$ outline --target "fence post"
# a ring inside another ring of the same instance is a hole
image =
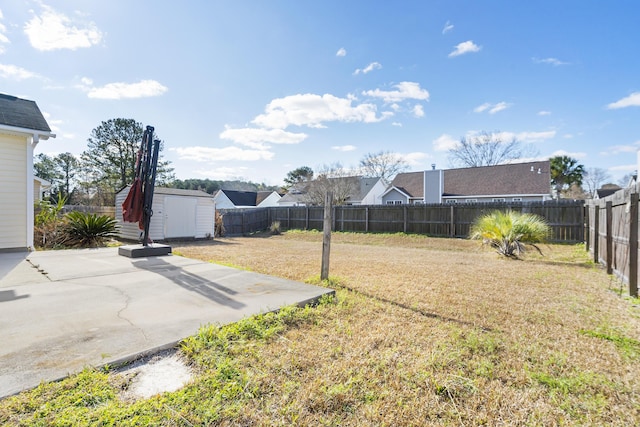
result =
[[[590,219],[590,213],[589,215],[590,209],[589,204],[585,204],[584,209],[584,232],[583,230],[585,241],[585,247],[587,252],[589,251],[591,242],[590,237],[590,226],[591,228]]]
[[[365,232],[368,232],[369,230],[369,209],[368,205],[365,209]]]
[[[595,212],[594,215],[594,239],[593,246],[594,250],[593,259],[594,263],[598,263],[599,261],[599,213],[600,207],[597,203],[594,207]]]
[[[632,193],[630,196],[630,225],[629,248],[630,253],[629,256],[629,295],[635,298],[638,297],[638,193]]]
[[[309,230],[309,215],[310,217],[309,208],[307,205],[305,211],[306,212],[305,221],[305,230]]]
[[[403,208],[403,232],[406,233],[407,233],[408,225],[408,209],[407,205],[404,205]]]
[[[321,280],[327,280],[329,276],[330,245],[331,239],[332,220],[331,216],[332,210],[332,193],[327,191],[325,198],[323,226],[323,240],[322,255],[321,276]]]
[[[454,220],[455,216],[454,205],[453,203],[450,207],[450,237],[455,237],[455,224]]]
[[[613,248],[613,241],[612,218],[612,202],[607,200],[606,205],[606,264],[607,274],[613,274],[612,260]]]

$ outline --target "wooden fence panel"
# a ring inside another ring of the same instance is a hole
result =
[[[640,221],[638,209],[638,195],[636,187],[619,191],[604,199],[588,201],[585,208],[587,223],[587,249],[593,256],[594,261],[605,265],[608,273],[613,274],[629,285],[629,294],[638,297],[637,283],[638,279],[638,225]]]

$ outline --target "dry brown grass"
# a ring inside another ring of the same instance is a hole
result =
[[[291,425],[636,425],[640,423],[640,375],[636,374],[640,357],[640,318],[638,309],[611,291],[612,281],[600,268],[592,266],[578,247],[557,245],[542,247],[545,258],[531,252],[523,261],[505,259],[471,241],[428,238],[420,236],[335,233],[332,237],[330,276],[338,288],[338,303],[320,307],[322,318],[315,323],[296,328],[255,351],[240,356],[259,398],[248,399],[239,416],[228,419],[228,424]],[[319,275],[322,233],[289,232],[279,236],[218,239],[213,242],[174,245],[174,251],[183,255],[301,281],[312,280]]]

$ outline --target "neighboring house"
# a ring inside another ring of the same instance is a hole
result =
[[[152,206],[153,214],[151,218],[149,229],[149,237],[154,241],[162,241],[170,239],[201,239],[213,237],[215,229],[215,207],[212,195],[200,190],[190,190],[170,188],[154,187]],[[130,187],[129,185],[115,194],[115,217],[118,223],[118,234],[120,238],[135,241],[141,240],[141,231],[137,223],[124,222],[122,214],[122,204],[128,195]]]
[[[34,177],[34,191],[33,189],[34,197],[34,203],[38,203],[38,202],[42,201],[45,195],[51,188],[52,184],[44,179],[38,177]]]
[[[622,189],[623,188],[619,186],[614,184],[606,184],[601,187],[601,188],[596,190],[595,199],[601,199],[609,196],[613,194]]]
[[[260,191],[256,192],[246,191],[224,190],[218,190],[214,195],[214,199],[217,209],[255,208],[260,207],[267,207],[278,206],[278,202],[280,199],[280,195],[274,191]]]
[[[516,163],[491,166],[441,170],[434,169],[421,172],[402,173],[397,175],[382,196],[382,204],[388,205],[399,204],[501,202],[515,201],[519,202],[542,201],[552,199],[550,183],[550,161],[537,161],[539,162]]]
[[[349,177],[329,178],[329,180],[340,180],[345,181],[340,184],[341,188],[352,188],[351,192],[344,202],[344,205],[373,205],[381,203],[381,196],[386,189],[386,185],[382,179],[378,178],[366,178],[358,176]],[[307,193],[311,185],[313,185],[313,181],[298,184],[291,187],[287,193],[277,203],[278,206],[305,206],[307,203]]]
[[[0,205],[2,209],[0,215],[0,252],[15,251],[24,251],[33,249],[34,200],[33,150],[40,141],[55,137],[40,110],[35,102],[0,93]]]

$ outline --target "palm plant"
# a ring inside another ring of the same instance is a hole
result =
[[[66,222],[65,227],[66,239],[65,244],[69,246],[78,247],[93,247],[102,246],[106,240],[116,236],[117,232],[117,224],[116,220],[106,215],[99,215],[74,211],[69,213],[65,217]]]
[[[543,242],[549,237],[551,230],[549,226],[543,218],[534,214],[510,211],[494,211],[478,218],[472,226],[470,235],[472,239],[482,239],[483,243],[495,248],[498,253],[507,257],[518,258],[520,254],[525,252],[525,244],[533,247],[542,255],[541,249],[535,244]]]

